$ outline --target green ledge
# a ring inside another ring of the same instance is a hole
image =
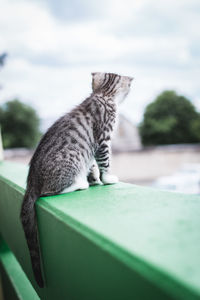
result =
[[[29,259],[27,247],[19,220],[19,214],[25,186],[27,171],[27,166],[4,162],[0,166],[0,228],[2,236],[13,252],[39,295],[43,299],[85,299],[90,300],[107,299],[200,299],[200,261],[199,257],[200,249],[200,197],[167,192],[121,183],[110,186],[100,186],[89,188],[88,190],[39,199],[36,206],[46,286],[43,290],[38,288],[34,281]]]
[[[11,300],[18,299],[34,300],[38,300],[40,299],[27,278],[26,274],[23,271],[20,265],[13,254],[8,247],[1,237],[0,238],[0,269],[2,276],[2,282],[4,289],[4,295],[5,299]]]

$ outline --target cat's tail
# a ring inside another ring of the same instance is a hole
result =
[[[34,272],[35,279],[40,288],[44,287],[44,283],[42,275],[41,267],[40,252],[38,238],[37,224],[36,219],[35,206],[35,202],[39,196],[34,190],[30,188],[26,191],[22,205],[21,212],[21,216],[20,214],[22,224],[27,242],[30,254],[33,272]]]

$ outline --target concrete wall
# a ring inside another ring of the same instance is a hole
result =
[[[189,163],[200,163],[200,145],[174,145],[170,146],[167,146],[151,148],[136,152],[126,153],[121,153],[113,155],[112,163],[112,167],[113,173],[117,174],[121,181],[126,181],[124,182],[147,184],[160,176],[169,175],[176,171],[183,165]]]

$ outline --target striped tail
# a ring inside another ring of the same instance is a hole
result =
[[[29,249],[32,266],[32,267],[36,281],[40,288],[44,287],[44,282],[42,276],[41,266],[40,253],[38,238],[37,226],[35,208],[35,202],[39,196],[31,189],[27,189],[24,198],[22,205],[21,212],[21,216],[20,214],[22,224]]]

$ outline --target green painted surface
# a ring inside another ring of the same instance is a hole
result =
[[[18,259],[42,299],[167,299],[200,299],[200,201],[200,197],[159,191],[127,184],[120,183],[116,185],[94,187],[87,190],[51,197],[41,198],[37,203],[37,209],[41,248],[42,252],[45,276],[47,287],[43,290],[38,289],[33,278],[27,249],[19,219],[19,214],[27,170],[25,166],[10,164],[5,162],[0,165],[0,174],[2,178],[0,185],[1,192],[0,201],[0,227],[4,238]]]
[[[2,278],[4,296],[5,300],[15,300],[19,299],[34,300],[38,300],[39,298],[32,286],[30,282],[28,281],[27,277],[23,271],[21,267],[12,253],[6,244],[0,236],[0,267]]]

